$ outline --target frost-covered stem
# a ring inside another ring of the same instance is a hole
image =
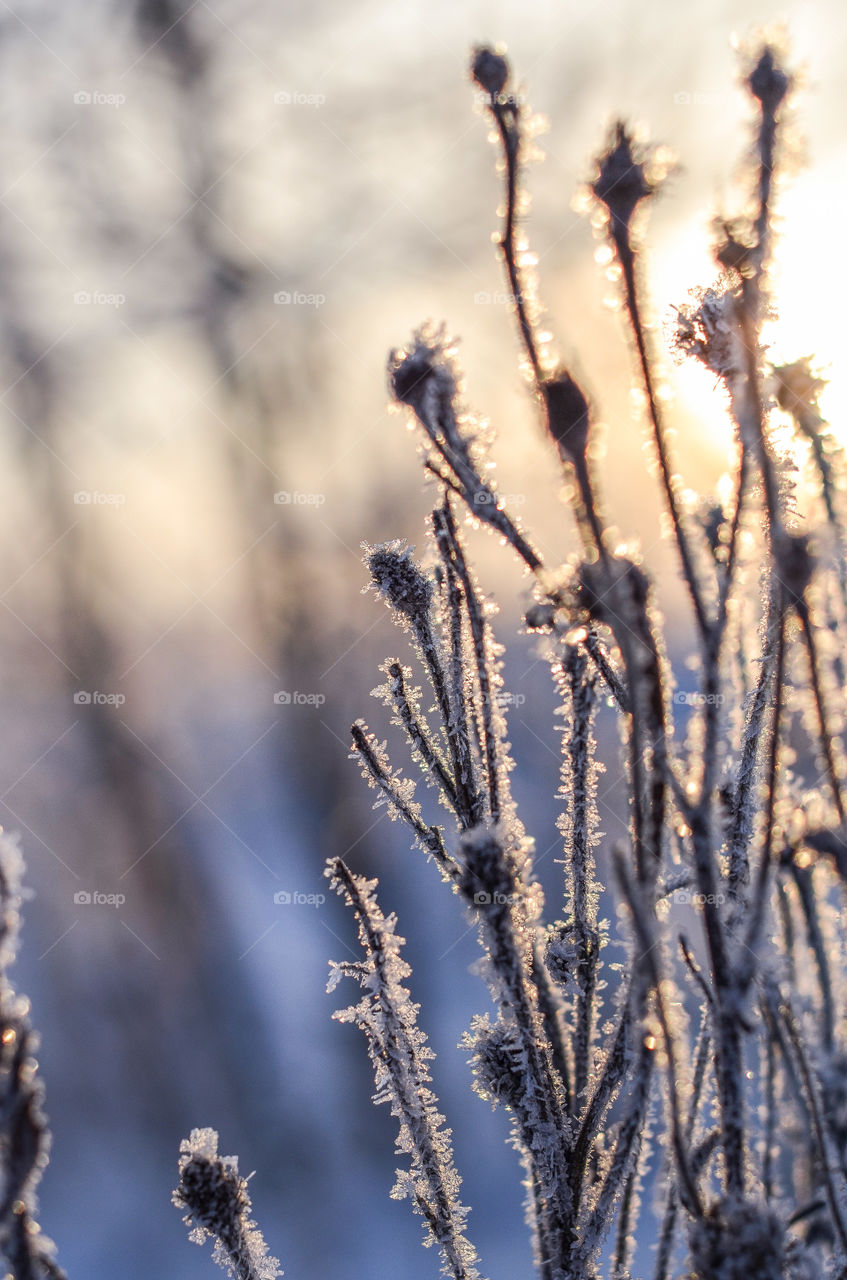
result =
[[[543,957],[538,953],[538,948],[534,946],[532,959],[533,967],[532,971],[534,983],[538,993],[539,1006],[543,1020],[545,1033],[550,1044],[553,1064],[561,1080],[564,1093],[564,1105],[568,1116],[573,1115],[575,1104],[574,1098],[575,1092],[571,1081],[572,1072],[569,1064],[565,1032],[562,1023],[562,1011],[554,993]]]
[[[686,936],[681,934],[679,938],[680,948],[685,964],[703,995],[704,1002],[703,1006],[704,1012],[714,1012],[714,999],[706,978],[691,951]]]
[[[461,821],[469,826],[479,817],[474,809],[472,796],[467,793],[462,765],[461,726],[454,717],[449,684],[433,622],[433,583],[411,556],[411,550],[398,541],[369,548],[366,559],[376,591],[386,602],[401,625],[412,632],[434,693],[450,757]]]
[[[826,701],[820,679],[820,665],[814,628],[807,602],[802,598],[795,601],[794,607],[800,621],[808,654],[813,696],[818,718],[821,744],[834,801],[840,824],[845,824],[845,811],[842,795],[842,785],[839,776],[834,753],[834,736],[830,729]]]
[[[822,436],[822,429],[826,424],[815,405],[816,387],[810,392],[805,400],[792,393],[785,369],[775,371],[783,376],[778,394],[779,403],[791,416],[798,430],[810,443],[815,464],[821,482],[821,494],[835,542],[837,557],[837,569],[842,599],[847,607],[847,547],[843,523],[839,516],[837,505],[838,480]]]
[[[678,549],[684,578],[692,603],[701,637],[705,639],[711,629],[706,612],[701,589],[687,535],[683,524],[677,496],[675,478],[653,383],[652,367],[647,348],[636,281],[636,256],[627,232],[626,237],[615,237],[615,243],[623,273],[626,303],[631,325],[635,339],[640,369],[661,472],[663,487]]]
[[[520,102],[516,95],[508,91],[510,71],[507,60],[489,48],[479,48],[475,53],[471,69],[473,77],[488,95],[488,107],[498,131],[503,151],[506,201],[502,229],[498,242],[507,275],[521,339],[537,385],[543,376],[532,323],[527,310],[523,284],[517,260],[515,238],[516,233],[521,137]]]
[[[701,644],[703,656],[704,736],[702,755],[703,764],[699,803],[701,807],[710,805],[718,772],[718,750],[721,722],[721,691],[722,683],[721,662],[724,643],[726,638],[729,616],[728,608],[737,562],[740,526],[749,467],[747,449],[741,443],[735,500],[726,560],[718,588],[718,602],[716,616]]]
[[[743,442],[739,440],[739,455],[735,497],[724,571],[719,584],[718,595],[717,630],[725,629],[727,622],[727,610],[738,559],[741,523],[749,475],[749,453]]]
[[[834,1153],[824,1124],[819,1090],[789,1001],[782,999],[778,1009],[778,1014],[786,1030],[797,1061],[802,1080],[817,1150],[819,1170],[822,1176],[832,1222],[840,1241],[842,1250],[847,1252],[847,1223],[842,1205],[842,1200],[846,1189],[844,1172]],[[839,1184],[836,1188],[836,1178]]]
[[[679,1071],[677,1063],[676,1041],[670,1025],[664,992],[665,988],[659,964],[659,939],[655,917],[651,917],[644,901],[642,885],[632,882],[624,856],[617,850],[614,856],[614,869],[633,922],[635,937],[643,952],[638,958],[639,966],[643,965],[642,983],[651,989],[657,1018],[665,1046],[665,1069],[667,1080],[667,1101],[670,1114],[672,1138],[681,1195],[686,1208],[694,1215],[700,1215],[702,1211],[699,1193],[690,1166],[689,1153],[680,1106]]]
[[[526,1065],[526,1093],[535,1100],[527,1123],[530,1131],[525,1155],[544,1195],[543,1249],[555,1275],[571,1245],[572,1204],[569,1186],[570,1144],[563,1082],[557,1077],[550,1044],[544,1034],[544,1024],[533,969],[533,954],[526,914],[526,884],[515,863],[516,852],[506,847],[503,834],[495,828],[468,832],[460,845],[465,868],[459,887],[479,922],[493,978],[493,989],[500,1009],[512,1017]]]
[[[455,572],[462,589],[470,629],[479,694],[480,713],[483,727],[484,760],[487,783],[489,812],[493,823],[499,821],[501,810],[501,792],[505,790],[498,738],[494,723],[494,705],[495,689],[491,677],[492,666],[488,628],[463,551],[449,502],[448,500],[432,514],[437,535],[442,534],[445,548],[449,548],[450,566]]]
[[[750,281],[745,281],[735,307],[740,333],[744,364],[744,377],[741,387],[741,393],[737,398],[739,428],[744,442],[755,451],[761,476],[767,516],[767,532],[772,553],[776,548],[783,526],[778,484],[767,438],[763,407],[759,365],[760,357],[760,342],[757,315],[757,296],[752,290]]]
[[[626,675],[629,706],[629,730],[628,753],[633,842],[639,879],[643,884],[654,882],[658,873],[665,822],[666,799],[669,774],[666,737],[667,732],[661,661],[648,610],[650,583],[645,573],[631,560],[615,557],[582,566],[582,597],[589,616],[598,621],[607,623],[621,652]]]
[[[790,81],[776,61],[774,50],[765,45],[756,66],[746,82],[750,91],[760,104],[760,122],[757,140],[758,162],[758,208],[754,226],[756,240],[753,255],[754,272],[753,281],[756,288],[760,288],[770,243],[770,209],[777,130],[777,113],[789,89]]]
[[[777,1101],[776,1093],[777,1073],[776,1047],[772,1035],[765,1034],[764,1039],[766,1062],[765,1095],[765,1124],[763,1138],[762,1173],[762,1186],[766,1201],[770,1202],[774,1195],[774,1142],[776,1133]]]
[[[579,1259],[584,1268],[601,1243],[613,1219],[614,1207],[622,1189],[635,1171],[648,1107],[656,1052],[642,1043],[636,1063],[632,1069],[632,1089],[626,1114],[619,1124],[609,1169],[594,1203],[592,1210],[581,1230],[581,1244]],[[616,1272],[620,1270],[621,1252],[619,1248]],[[621,1216],[625,1223],[625,1213],[622,1208]]]
[[[447,1269],[455,1280],[476,1280],[475,1251],[463,1232],[466,1212],[455,1197],[460,1181],[452,1161],[452,1150],[429,1085],[429,1074],[422,1051],[423,1038],[414,1021],[416,1012],[399,980],[409,972],[405,964],[398,968],[401,939],[393,933],[393,923],[385,920],[373,895],[374,884],[354,875],[341,859],[333,859],[326,870],[332,885],[346,900],[356,917],[369,968],[360,980],[372,994],[364,999],[378,1007],[377,1017],[363,1022],[373,1048],[374,1058],[389,1076],[395,1108],[413,1149],[418,1176],[410,1190],[441,1251]]]
[[[821,994],[823,1045],[827,1052],[833,1052],[835,1029],[835,1008],[830,967],[826,945],[819,920],[817,899],[815,894],[812,868],[798,865],[796,859],[791,857],[790,869],[797,891],[806,923],[807,938],[815,960]]]
[[[608,1109],[629,1068],[635,1021],[633,1010],[634,976],[628,984],[613,1040],[607,1052],[606,1059],[593,1093],[585,1108],[574,1145],[571,1166],[571,1182],[575,1213],[579,1209],[583,1190],[588,1161],[592,1146]]]
[[[412,748],[420,757],[422,765],[437,781],[450,808],[459,815],[459,802],[455,783],[437,745],[432,739],[427,725],[417,714],[410,701],[405,685],[403,670],[400,663],[395,661],[389,664],[387,672],[391,680],[391,692],[396,712],[403,725]]]
[[[711,827],[699,811],[691,815],[692,840],[699,891],[702,896],[702,912],[709,955],[715,1003],[716,1078],[722,1118],[722,1132],[728,1192],[742,1198],[745,1187],[745,1126],[743,1072],[743,1055],[736,994],[736,981],[729,957],[725,930],[717,905],[719,898]]]
[[[708,1026],[708,1014],[704,1011],[698,1036],[695,1059],[694,1073],[691,1090],[691,1102],[685,1129],[686,1144],[690,1148],[712,1042]],[[679,1206],[679,1199],[675,1183],[671,1182],[668,1189],[666,1204],[658,1246],[654,1280],[666,1280],[670,1263]],[[697,1176],[696,1152],[692,1160],[692,1172]]]
[[[780,599],[781,622],[778,636],[769,753],[769,761],[766,789],[765,825],[762,852],[755,884],[748,907],[749,916],[743,950],[734,978],[737,994],[744,995],[756,972],[759,944],[767,910],[773,858],[773,839],[781,741],[781,725],[784,696],[785,652],[786,647],[785,618]]]
[[[600,641],[594,629],[589,627],[584,642],[585,649],[591,657],[621,711],[628,715],[630,709],[630,701],[628,693],[616,674]]]
[[[459,495],[477,519],[493,528],[507,540],[532,572],[538,572],[542,563],[540,557],[499,502],[496,494],[480,475],[476,463],[472,460],[467,442],[460,435],[457,420],[457,405],[443,396],[434,411],[425,397],[413,394],[410,390],[397,391],[397,375],[403,361],[395,355],[392,372],[395,380],[395,393],[402,402],[410,405],[436,451],[449,469],[447,476],[434,469],[440,481]],[[404,357],[408,363],[419,353],[417,347],[412,355]],[[444,376],[444,370],[436,367],[436,375]],[[421,379],[432,375],[432,368]],[[450,392],[455,397],[455,386]]]
[[[10,838],[0,831],[0,1148],[2,1152],[2,1198],[0,1202],[0,1253],[9,1265],[14,1280],[65,1280],[64,1273],[53,1259],[54,1245],[41,1231],[37,1218],[37,1187],[49,1157],[50,1135],[44,1109],[44,1086],[38,1074],[34,1056],[39,1040],[28,1019],[29,1002],[15,991],[6,974],[16,957],[19,940],[23,865],[22,855]]]
[[[424,822],[416,808],[410,804],[396,775],[392,773],[386,761],[363,721],[356,721],[351,728],[354,748],[375,785],[383,792],[389,804],[411,828],[416,837],[433,856],[444,873],[452,878],[458,873],[455,861],[447,851],[441,830]]]
[[[642,1147],[639,1135],[638,1150],[625,1184],[618,1216],[618,1223],[612,1276],[612,1280],[630,1280],[630,1261],[634,1242],[631,1236],[632,1217],[637,1195],[637,1185],[639,1177],[639,1158]]]
[[[461,763],[461,748],[458,742],[457,726],[454,720],[449,684],[444,668],[441,653],[432,627],[431,618],[421,618],[420,628],[416,635],[435,695],[440,717],[450,753],[454,777],[457,781],[457,796],[462,802],[461,820],[468,824],[474,820],[473,799],[466,794],[462,786]]]
[[[454,756],[458,770],[457,787],[461,788],[466,798],[465,806],[471,817],[471,826],[482,820],[483,806],[471,744],[471,725],[474,733],[479,760],[483,759],[482,736],[476,706],[469,715],[464,654],[464,627],[465,607],[464,596],[446,547],[437,539],[442,561],[446,572],[450,643],[450,677],[451,699],[455,719],[454,738]]]
[[[575,979],[577,987],[576,1025],[574,1031],[575,1092],[577,1098],[583,1097],[587,1088],[592,1057],[598,951],[596,904],[590,893],[596,878],[590,844],[590,807],[593,802],[590,775],[593,753],[593,720],[595,708],[594,683],[586,674],[587,659],[575,647],[569,646],[560,666],[561,678],[566,690],[569,726],[564,745],[567,766],[563,771],[563,785],[569,801],[566,855],[568,862],[567,884],[577,949]]]
[[[745,727],[732,807],[733,819],[728,839],[728,890],[731,901],[738,906],[741,902],[749,879],[749,848],[756,812],[756,786],[758,779],[758,762],[766,714],[769,707],[770,692],[782,623],[780,593],[776,577],[772,576],[768,596],[768,606],[758,680]]]

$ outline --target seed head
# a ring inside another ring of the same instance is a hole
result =
[[[495,100],[503,91],[509,79],[510,71],[508,60],[487,46],[480,46],[474,50],[471,66],[471,74],[476,83]]]
[[[778,1280],[784,1275],[785,1229],[777,1215],[761,1205],[747,1201],[735,1202],[725,1201],[716,1205],[693,1226],[690,1239],[692,1260],[697,1280]]]
[[[397,540],[366,548],[366,561],[372,577],[372,584],[395,611],[413,623],[429,614],[433,596],[433,583],[412,557],[413,548],[408,547],[403,540]]]
[[[541,388],[546,403],[548,426],[562,458],[575,462],[585,456],[589,432],[589,407],[583,392],[567,371],[563,371],[543,382]]]
[[[809,548],[809,539],[806,535],[783,533],[775,548],[776,572],[790,602],[794,603],[801,602],[804,598],[814,572],[814,559]]]
[[[773,115],[785,97],[790,86],[790,78],[778,65],[773,47],[765,46],[755,67],[748,79],[748,85],[752,93],[760,102],[764,111]]]
[[[593,185],[594,194],[606,205],[610,215],[612,236],[617,241],[625,241],[634,211],[641,200],[652,194],[653,189],[646,179],[644,165],[636,161],[632,147],[632,139],[622,121],[615,125],[614,141],[600,162],[599,174]]]

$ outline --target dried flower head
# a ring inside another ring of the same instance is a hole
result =
[[[273,1280],[282,1274],[278,1260],[269,1255],[262,1234],[250,1219],[251,1201],[247,1189],[247,1180],[239,1176],[237,1157],[218,1156],[218,1133],[208,1128],[192,1130],[189,1138],[180,1144],[179,1183],[171,1198],[176,1207],[186,1211],[184,1221],[192,1230],[189,1238],[200,1245],[210,1238],[215,1240],[214,1259],[235,1280]]]
[[[445,403],[451,404],[457,392],[457,380],[452,357],[452,346],[443,329],[427,325],[415,331],[409,344],[390,353],[388,363],[388,375],[390,388],[396,400],[411,407],[425,423],[433,417],[432,410]]]
[[[565,369],[540,384],[546,405],[548,426],[563,459],[577,461],[585,456],[589,434],[589,407],[585,396],[579,386]]]
[[[767,45],[763,50],[754,69],[750,75],[747,82],[751,92],[761,103],[764,110],[773,115],[789,91],[790,79],[778,64],[774,49]]]
[[[714,1207],[693,1225],[690,1236],[691,1251],[694,1274],[700,1280],[783,1280],[785,1259],[785,1229],[778,1216],[764,1206],[750,1201],[733,1202],[725,1200]]]
[[[805,535],[787,533],[783,531],[780,535],[776,549],[775,571],[790,603],[796,603],[803,600],[812,578],[814,570],[814,559],[809,548],[809,538]]]
[[[407,546],[404,540],[394,540],[371,547],[365,544],[366,562],[372,578],[372,585],[380,596],[400,615],[411,622],[421,619],[429,613],[434,591],[433,583],[413,558],[414,548]]]
[[[696,304],[678,308],[674,339],[677,350],[686,355],[693,355],[714,373],[725,380],[741,372],[744,367],[744,349],[736,314],[735,298],[730,288],[725,286],[705,290],[696,300]]]
[[[818,397],[826,385],[826,381],[813,373],[811,367],[811,357],[806,357],[785,365],[774,367],[773,372],[776,399],[780,407],[787,412],[794,414],[811,412],[816,414],[818,410]]]
[[[517,1113],[525,1105],[526,1075],[525,1054],[513,1027],[501,1020],[492,1026],[487,1017],[474,1019],[473,1037],[465,1042],[473,1045],[472,1065],[474,1070],[476,1091],[483,1099],[506,1107]]]
[[[632,145],[632,138],[623,122],[617,121],[614,130],[614,140],[600,161],[598,175],[593,184],[593,192],[607,207],[611,222],[610,231],[616,242],[627,240],[631,220],[635,210],[641,200],[651,195],[653,190],[645,175],[645,166],[635,158]]]
[[[495,99],[503,92],[509,80],[510,70],[507,59],[490,47],[481,46],[474,49],[471,66],[471,75],[481,89]]]

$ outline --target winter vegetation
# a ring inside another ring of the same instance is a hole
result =
[[[471,77],[486,105],[505,189],[498,238],[525,376],[571,508],[579,549],[566,564],[545,563],[528,525],[509,512],[493,478],[491,432],[467,405],[455,344],[445,329],[426,324],[388,358],[391,396],[416,425],[425,473],[435,496],[422,557],[400,539],[365,548],[369,584],[400,627],[410,651],[385,661],[376,695],[408,749],[410,770],[361,719],[352,728],[352,753],[381,805],[402,824],[477,934],[489,1008],[472,1016],[463,1046],[478,1097],[507,1113],[524,1180],[526,1221],[539,1280],[670,1280],[798,1280],[847,1275],[847,940],[842,922],[847,839],[843,786],[843,635],[847,600],[842,454],[817,405],[823,383],[809,358],[774,365],[762,331],[780,299],[772,297],[774,175],[793,81],[779,49],[768,42],[751,51],[744,74],[753,118],[748,205],[715,223],[715,279],[676,305],[671,343],[679,360],[700,361],[714,378],[734,427],[733,486],[716,496],[686,490],[675,468],[672,424],[657,379],[659,345],[640,263],[647,216],[672,163],[662,148],[647,149],[623,122],[614,127],[585,194],[628,325],[633,385],[642,398],[653,475],[689,611],[696,688],[685,691],[672,665],[649,564],[606,507],[596,402],[557,352],[543,315],[527,234],[521,168],[532,146],[532,120],[501,50],[477,48]],[[381,900],[379,884],[333,856],[325,874],[355,919],[362,956],[332,965],[330,989],[352,978],[360,998],[334,1015],[363,1031],[375,1078],[374,1102],[388,1104],[398,1125],[395,1199],[410,1199],[447,1277],[472,1280],[497,1269],[476,1246],[447,1123],[433,1088],[432,1062],[396,917]],[[561,753],[562,900],[547,902],[533,866],[532,815],[521,815],[513,797],[503,650],[493,631],[497,608],[479,580],[468,551],[467,524],[487,528],[527,570],[525,625],[548,664]],[[4,1175],[0,1245],[14,1277],[62,1276],[36,1224],[35,1187],[48,1150],[27,1004],[4,979],[0,988],[0,1123]],[[197,1243],[213,1242],[215,1260],[238,1280],[264,1280],[282,1274],[251,1217],[250,1195],[235,1158],[219,1156],[216,1131],[196,1128],[181,1147],[175,1202]],[[0,849],[0,945],[4,970],[15,956],[21,858],[8,841]],[[629,839],[609,842],[600,827],[598,788],[602,774],[625,796]]]
[[[475,1016],[465,1042],[479,1096],[507,1110],[525,1176],[527,1221],[541,1280],[630,1276],[635,1239],[655,1241],[654,1277],[791,1277],[847,1273],[843,1143],[843,934],[839,927],[839,868],[844,866],[839,645],[845,601],[838,451],[815,403],[821,384],[805,359],[774,369],[762,340],[772,242],[772,195],[780,122],[792,84],[778,50],[766,44],[751,59],[745,80],[756,114],[751,207],[716,227],[717,282],[678,308],[674,342],[679,356],[702,361],[723,387],[735,430],[734,489],[728,499],[692,498],[676,475],[668,423],[656,386],[655,355],[638,259],[645,212],[669,168],[665,154],[639,148],[626,124],[618,123],[592,177],[593,204],[621,292],[652,444],[654,471],[693,617],[699,688],[678,699],[647,564],[608,522],[591,400],[555,353],[543,322],[521,210],[520,161],[529,141],[525,109],[502,53],[477,49],[471,74],[488,105],[505,184],[500,247],[528,380],[564,473],[582,551],[564,566],[544,564],[530,536],[500,501],[489,467],[490,439],[465,402],[454,345],[443,329],[424,326],[388,362],[392,393],[420,425],[425,470],[438,491],[423,561],[398,541],[366,549],[370,581],[412,643],[417,668],[389,658],[377,694],[407,738],[414,769],[407,777],[362,720],[353,726],[353,751],[380,800],[408,826],[476,927],[494,1012]],[[399,1122],[398,1153],[408,1158],[393,1194],[410,1198],[454,1280],[480,1275],[445,1124],[437,1109],[394,917],[383,915],[375,885],[337,860],[327,872],[357,918],[365,961],[336,967],[364,987],[363,1000],[338,1016],[363,1028],[376,1072],[376,1101],[389,1101]],[[488,526],[524,564],[534,586],[525,626],[540,637],[561,719],[564,903],[548,912],[532,866],[533,841],[511,798],[506,692],[490,602],[467,560],[462,517]],[[627,789],[631,836],[627,845],[604,849],[594,797],[604,767]],[[617,720],[624,763],[599,759],[594,723],[605,707]],[[599,917],[601,857],[619,906],[614,925]],[[436,824],[416,792],[419,778],[433,789],[450,823]],[[641,1192],[649,1163],[663,1168],[651,1204]],[[804,448],[775,440],[776,425],[792,425]],[[675,726],[674,707],[691,708]]]

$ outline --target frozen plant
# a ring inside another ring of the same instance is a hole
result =
[[[525,1176],[527,1219],[540,1280],[623,1280],[651,1254],[654,1280],[773,1280],[847,1274],[847,994],[842,896],[847,878],[847,832],[843,796],[845,544],[842,522],[843,459],[817,404],[822,382],[807,359],[774,366],[762,335],[772,307],[772,182],[792,80],[775,46],[765,43],[751,57],[744,80],[755,109],[751,198],[745,213],[717,221],[714,280],[675,309],[674,354],[701,361],[718,381],[734,431],[731,493],[693,503],[677,475],[641,269],[645,216],[669,169],[664,148],[646,149],[618,122],[595,168],[589,195],[632,341],[634,385],[642,394],[663,513],[690,608],[698,691],[677,699],[650,571],[632,542],[622,551],[603,500],[593,400],[551,350],[524,228],[521,171],[534,129],[501,50],[476,49],[470,71],[494,128],[505,186],[500,247],[528,384],[567,481],[580,549],[566,564],[545,563],[529,532],[508,512],[490,477],[488,435],[465,403],[455,346],[444,329],[426,325],[388,359],[390,391],[418,423],[426,473],[437,490],[422,561],[401,541],[365,548],[371,583],[410,640],[417,667],[389,658],[378,694],[407,741],[414,769],[405,775],[362,720],[353,725],[353,754],[393,816],[405,822],[477,930],[493,1009],[473,1018],[465,1042],[479,1095],[508,1112]],[[390,1100],[409,1165],[394,1193],[410,1195],[454,1280],[475,1274],[449,1134],[438,1111],[393,917],[382,914],[375,885],[335,860],[326,872],[357,917],[365,961],[335,966],[365,989],[360,1003],[338,1015],[365,1030],[376,1075],[376,1101]],[[544,645],[562,725],[563,907],[549,915],[533,866],[533,842],[512,798],[500,645],[466,546],[462,514],[492,529],[522,561],[533,597],[524,620]],[[626,792],[628,839],[608,847],[598,826],[597,785],[604,767]],[[600,715],[617,720],[623,759],[600,756],[594,724]],[[599,917],[599,861],[622,907],[613,927]],[[420,779],[432,788],[448,821],[436,820],[434,798],[417,794]],[[628,963],[612,965],[612,947],[624,944]],[[655,1189],[652,1201],[641,1191],[652,1164]]]
[[[282,1274],[277,1259],[269,1255],[263,1236],[250,1217],[251,1204],[246,1180],[239,1175],[237,1157],[221,1157],[217,1150],[219,1138],[216,1130],[193,1129],[189,1138],[180,1143],[179,1184],[173,1195],[173,1203],[185,1212],[184,1222],[191,1228],[190,1238],[199,1245],[211,1238],[214,1242],[213,1258],[233,1280],[273,1280]]]
[[[3,1182],[0,1194],[0,1252],[15,1280],[64,1280],[64,1273],[54,1260],[54,1245],[42,1232],[38,1223],[36,1190],[48,1158],[50,1138],[43,1106],[44,1091],[34,1055],[38,1047],[38,1038],[31,1025],[29,1000],[15,991],[6,973],[18,954],[23,860],[15,841],[0,831],[0,1168]]]

